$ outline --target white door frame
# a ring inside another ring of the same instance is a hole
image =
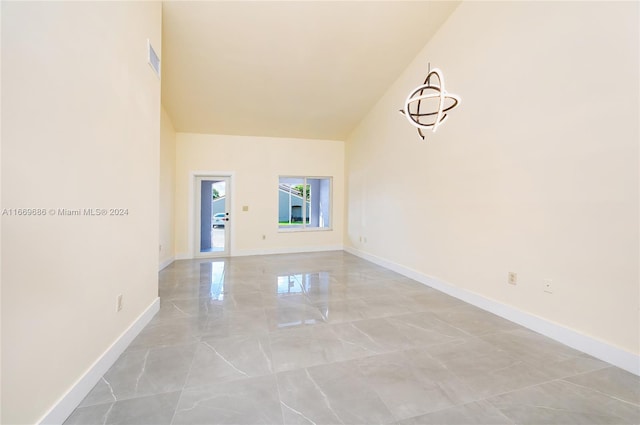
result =
[[[235,173],[227,171],[191,171],[189,175],[188,230],[188,234],[189,254],[190,258],[202,258],[227,256],[232,256],[234,252],[235,241],[234,204],[235,193],[234,178]],[[196,203],[196,196],[199,196],[199,190],[196,191],[197,178],[211,178],[213,181],[217,178],[226,178],[229,182],[228,186],[226,190],[229,195],[227,208],[230,220],[227,222],[225,231],[229,233],[227,254],[223,253],[200,253],[200,248],[195,246],[198,239],[195,235],[196,229],[200,229],[196,219],[199,214],[195,207]]]

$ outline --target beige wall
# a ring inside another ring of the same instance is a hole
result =
[[[170,263],[174,257],[174,219],[175,185],[176,143],[176,134],[170,117],[162,107],[161,119],[160,140],[160,170],[159,235],[159,266],[162,267]]]
[[[193,182],[192,173],[202,171],[233,172],[231,238],[232,255],[240,255],[301,250],[311,250],[341,247],[343,239],[344,197],[344,143],[340,141],[308,140],[192,134],[178,133],[176,152],[176,187],[175,226],[176,257],[187,258],[193,254],[194,241],[189,223],[193,216],[191,193]],[[333,230],[287,233],[279,233],[277,220],[278,200],[278,179],[279,175],[333,176],[333,205],[332,210]],[[242,206],[249,206],[248,212],[242,212]]]
[[[161,4],[153,2],[2,2],[2,208],[128,208],[128,216],[72,216],[2,217],[2,424],[36,424],[128,327],[157,297],[158,207],[160,103],[160,81],[146,62],[146,44],[149,37],[158,52],[161,47]],[[116,314],[116,295],[124,294],[124,309]]]
[[[582,2],[470,2],[460,6],[347,140],[348,220],[347,245],[561,325],[632,353],[639,353],[638,146],[639,86],[638,3]],[[408,92],[423,81],[428,63],[443,70],[448,91],[461,95],[462,103],[435,135],[429,133],[426,143],[418,139],[416,132],[398,112]],[[543,279],[553,278],[554,294],[543,293]],[[507,285],[507,272],[518,272],[518,286]]]

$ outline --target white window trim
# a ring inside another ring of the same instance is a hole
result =
[[[325,179],[329,180],[329,198],[330,202],[329,209],[329,227],[308,227],[304,222],[298,227],[281,227],[278,223],[277,228],[278,233],[316,232],[333,231],[333,176],[291,175],[278,175],[278,186],[282,178],[303,179],[303,185],[306,185],[307,179]]]

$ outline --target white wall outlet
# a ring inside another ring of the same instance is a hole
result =
[[[517,273],[513,272],[508,272],[508,283],[512,285],[517,285]]]
[[[551,278],[547,278],[543,280],[544,284],[544,292],[551,294],[553,293],[553,282]]]
[[[119,294],[117,298],[117,302],[116,311],[119,312],[122,310],[123,306],[123,295],[121,294]]]

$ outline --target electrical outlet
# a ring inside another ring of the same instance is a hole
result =
[[[122,310],[123,306],[123,295],[121,294],[119,294],[117,298],[117,310],[115,311],[119,312]]]
[[[263,234],[262,236],[262,240],[266,240],[266,235]]]
[[[544,292],[551,294],[553,293],[553,282],[551,278],[547,278],[543,280],[544,286]]]
[[[508,283],[512,285],[517,285],[517,273],[513,272],[508,272]]]

